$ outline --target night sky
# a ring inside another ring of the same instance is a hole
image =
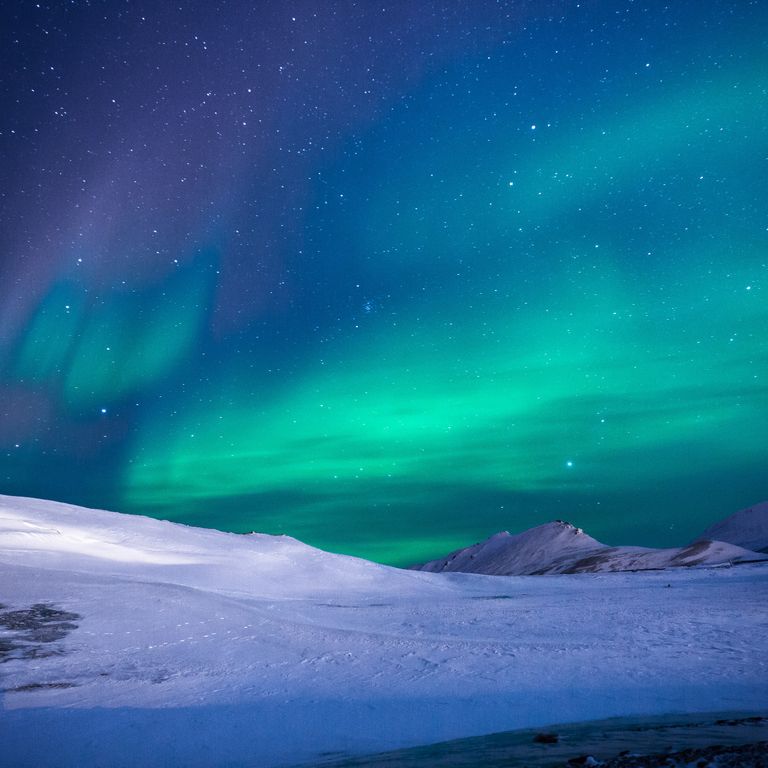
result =
[[[145,514],[229,530],[287,533],[317,546],[403,565],[505,530],[516,531],[560,517],[611,544],[680,545],[720,517],[768,497],[768,4],[757,0],[498,2],[483,0],[247,2],[19,2],[3,3],[0,35],[0,491]]]

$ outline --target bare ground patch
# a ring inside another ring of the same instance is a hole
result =
[[[78,627],[77,621],[82,617],[78,614],[57,608],[51,604],[38,603],[26,608],[8,610],[8,606],[0,603],[0,664],[16,660],[31,660],[63,655],[65,651],[60,641]],[[31,691],[43,689],[73,687],[73,683],[62,682],[42,683],[34,682],[6,690],[13,691]]]

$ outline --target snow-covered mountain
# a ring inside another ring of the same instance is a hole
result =
[[[655,570],[670,568],[745,562],[753,562],[767,557],[725,541],[701,539],[685,547],[662,549],[625,546],[613,547],[603,544],[567,522],[555,521],[513,535],[505,531],[495,534],[485,541],[454,551],[444,557],[414,566],[414,570],[433,572],[459,572],[492,575],[522,575],[567,574],[618,571]],[[732,529],[742,532],[750,532],[754,529],[745,525],[734,525]]]
[[[502,731],[608,717],[710,711],[763,711],[768,704],[763,669],[768,640],[761,624],[768,608],[768,566],[758,564],[728,569],[675,569],[661,572],[520,578],[405,571],[320,551],[288,537],[230,534],[54,503],[0,496],[0,765],[18,768],[141,767],[284,766]],[[594,541],[564,526],[549,537],[583,555]]]
[[[453,552],[441,559],[428,562],[413,569],[434,572],[447,572],[451,571],[495,575],[514,575],[547,572],[562,562],[570,563],[596,551],[603,546],[580,529],[560,520],[535,527],[516,535],[505,531],[497,533],[484,541]]]
[[[702,535],[702,539],[715,539],[733,544],[757,552],[768,552],[768,502],[763,502],[754,506],[738,511],[721,521],[709,527]]]

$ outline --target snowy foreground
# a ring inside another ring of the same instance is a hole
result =
[[[404,571],[316,550],[288,537],[243,536],[40,501],[0,496],[0,764],[11,766],[278,766],[514,729],[618,716],[715,711],[764,711],[768,701],[768,566],[761,564],[648,572],[508,577]]]

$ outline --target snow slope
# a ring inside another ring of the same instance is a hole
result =
[[[0,496],[0,764],[17,768],[55,766],[279,766],[319,760],[321,756],[365,753],[511,729],[618,716],[721,710],[762,710],[768,703],[767,669],[768,568],[762,564],[643,573],[504,578],[404,571],[318,551],[287,537],[240,536],[34,500]]]
[[[278,598],[294,596],[308,597],[337,592],[340,582],[348,593],[361,591],[370,597],[395,585],[404,592],[424,582],[412,574],[360,559],[327,553],[287,536],[257,534],[241,535],[193,527],[150,518],[89,509],[34,499],[19,499],[0,495],[0,549],[4,562],[36,567],[142,579],[217,590],[228,594]]]
[[[701,536],[705,539],[716,539],[734,544],[747,549],[759,552],[768,552],[768,501],[739,511],[708,528]]]
[[[516,535],[501,532],[478,544],[454,551],[445,557],[415,566],[414,570],[433,572],[458,572],[494,575],[539,575],[543,574],[646,570],[698,565],[713,565],[760,559],[761,556],[737,546],[719,541],[700,540],[684,548],[656,549],[637,547],[608,547],[567,522],[557,521],[535,527]]]

